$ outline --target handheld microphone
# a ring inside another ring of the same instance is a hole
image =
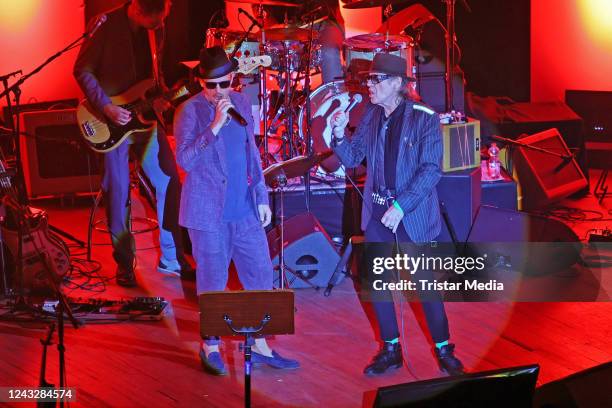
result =
[[[354,107],[362,101],[362,95],[357,93],[358,94],[354,94],[351,102],[344,112],[348,114]]]
[[[243,14],[251,21],[253,25],[255,25],[260,28],[262,28],[261,24],[246,11],[244,9],[240,8],[238,8],[238,14]]]
[[[92,22],[91,27],[87,32],[87,37],[90,38],[92,37],[94,33],[98,30],[101,25],[107,21],[107,15],[105,14],[101,14]]]
[[[227,113],[234,119],[242,126],[246,126],[247,124],[247,122],[233,107],[228,109]]]

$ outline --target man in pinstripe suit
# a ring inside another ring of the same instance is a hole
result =
[[[368,168],[364,194],[362,222],[366,242],[396,242],[422,244],[435,241],[441,231],[441,216],[435,187],[441,176],[440,164],[442,156],[441,132],[438,118],[433,110],[410,99],[405,91],[409,82],[415,80],[406,75],[406,59],[390,54],[377,54],[372,63],[367,79],[370,102],[360,123],[350,140],[345,140],[345,130],[348,123],[348,115],[340,110],[332,115],[333,138],[332,147],[346,167],[356,167],[367,157]],[[390,291],[376,293],[373,305],[384,345],[363,372],[368,375],[382,374],[391,368],[399,368],[404,364],[393,300]],[[432,302],[430,293],[427,301],[422,303],[428,326],[435,344],[435,352],[441,369],[453,375],[463,372],[463,365],[454,355],[454,345],[448,342],[450,336],[443,302],[437,297]],[[376,256],[392,256],[390,244],[384,246],[383,252],[389,250],[388,254],[376,253]],[[367,273],[372,278],[372,270]],[[428,278],[422,275],[418,279]],[[417,291],[423,300],[423,294]]]

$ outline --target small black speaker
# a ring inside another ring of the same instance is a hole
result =
[[[509,260],[514,270],[533,275],[540,275],[556,272],[572,265],[579,261],[582,246],[578,237],[568,226],[557,220],[512,210],[483,205],[479,209],[468,237],[468,242],[476,245],[470,245],[470,249],[475,247],[477,252],[490,253],[498,253]],[[548,245],[536,245],[532,243],[548,243]],[[511,243],[507,245],[500,245],[500,243]]]
[[[284,262],[288,269],[285,274],[290,288],[326,287],[332,275],[339,260],[339,256],[331,240],[316,218],[310,213],[303,213],[288,219],[284,224],[283,246],[284,250]],[[279,225],[267,233],[269,249],[273,265],[278,265],[281,245],[281,226]],[[274,286],[280,287],[279,269],[275,269]]]
[[[450,224],[454,230],[459,242],[465,242],[466,240],[481,201],[481,172],[480,167],[470,169],[452,172],[443,174],[437,186],[438,197],[442,207],[442,211],[446,211]],[[451,242],[451,235],[447,223],[443,222],[441,234],[437,239],[441,242]]]
[[[389,408],[394,407],[417,408],[443,407],[448,408],[530,408],[539,371],[539,365],[531,365],[462,375],[402,384],[379,388],[375,399],[374,408]]]
[[[537,388],[534,397],[533,408],[568,408],[591,407],[606,407],[611,405],[610,390],[612,387],[612,362],[608,362],[579,372],[558,380],[543,385]]]

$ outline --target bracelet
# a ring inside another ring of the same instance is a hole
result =
[[[401,211],[403,215],[403,210],[398,202],[398,201],[395,200],[393,203],[393,206],[397,209]]]

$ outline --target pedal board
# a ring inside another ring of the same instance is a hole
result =
[[[125,321],[129,320],[144,321],[155,321],[163,319],[169,302],[162,297],[135,297],[121,300],[70,298],[67,299],[73,314],[75,318],[87,321],[106,320],[110,320]],[[44,312],[54,314],[58,301],[54,300],[52,301],[46,301],[40,306]]]

